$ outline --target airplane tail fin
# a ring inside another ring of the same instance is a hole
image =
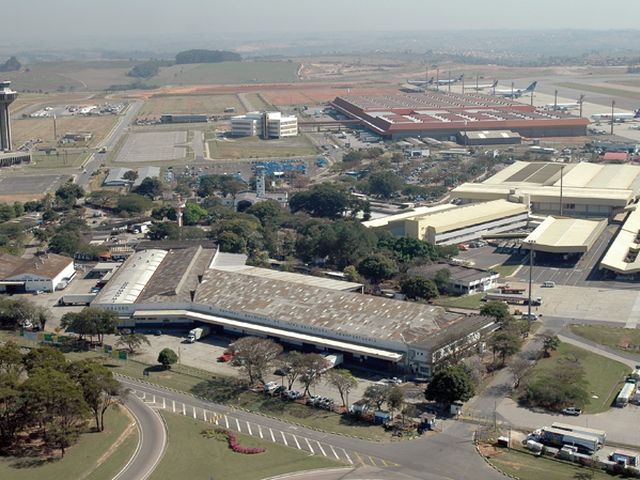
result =
[[[537,81],[534,81],[529,85],[525,91],[527,92],[531,92],[535,91],[537,85]]]
[[[638,109],[633,113],[635,113],[634,118],[640,118],[640,109]]]
[[[498,80],[495,80],[493,84],[492,83],[491,88],[495,88],[494,89],[496,88],[498,84]]]

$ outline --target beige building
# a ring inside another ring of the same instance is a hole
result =
[[[634,275],[640,273],[640,210],[634,209],[628,216],[619,232],[607,251],[600,264],[600,268],[608,270],[621,275]]]
[[[531,234],[527,236],[523,243],[523,248],[529,248],[532,243],[536,252],[542,252],[564,254],[580,254],[585,253],[590,250],[593,245],[607,227],[607,220],[594,221],[582,219],[566,218],[561,219],[550,216],[545,219]]]
[[[532,213],[560,214],[560,200],[562,192],[562,214],[568,216],[580,216],[611,217],[637,199],[640,192],[640,167],[631,165],[607,165],[588,163],[564,164],[552,162],[516,162],[500,172],[481,183],[466,183],[452,190],[452,197],[469,202],[475,202],[502,199],[510,199],[530,204]]]
[[[282,138],[296,136],[298,135],[298,122],[297,117],[290,115],[284,115],[280,112],[259,112],[255,111],[242,115],[235,116],[231,118],[231,135],[239,137],[248,136],[258,136],[265,139],[272,138]]]

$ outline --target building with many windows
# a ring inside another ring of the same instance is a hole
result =
[[[231,135],[240,137],[247,136],[258,136],[264,139],[292,137],[298,135],[298,118],[292,115],[284,115],[280,112],[256,112],[258,111],[232,117],[231,122]]]

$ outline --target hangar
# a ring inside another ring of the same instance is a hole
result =
[[[285,277],[250,268],[236,268],[227,261],[217,262],[218,251],[200,247],[164,250],[157,248],[137,252],[128,259],[96,297],[91,305],[112,309],[121,315],[121,327],[208,324],[215,330],[235,335],[257,335],[269,337],[304,351],[342,351],[346,362],[383,370],[412,373],[417,376],[429,377],[436,362],[447,357],[450,353],[475,344],[487,330],[493,330],[494,321],[490,318],[446,312],[443,308],[414,302],[406,302],[348,291],[354,284],[326,279],[320,284],[291,277]]]
[[[367,96],[350,96],[336,97],[331,104],[337,111],[352,119],[360,121],[363,126],[374,133],[388,139],[396,140],[408,137],[429,137],[439,139],[449,139],[465,131],[509,130],[527,137],[566,136],[577,136],[586,135],[586,130],[589,120],[558,111],[549,111],[503,98],[477,93],[428,92],[421,94],[409,94],[401,93],[393,95]]]
[[[600,264],[600,268],[607,270],[620,275],[625,275],[634,276],[640,273],[640,240],[640,212],[637,208],[629,214],[622,227],[607,251]]]
[[[637,200],[640,189],[640,167],[632,165],[608,165],[583,162],[567,164],[551,162],[531,162],[517,161],[481,183],[465,183],[452,190],[451,197],[468,202],[477,202],[504,199],[529,203],[533,213],[559,214],[561,210],[560,201],[562,197],[562,214],[567,216],[588,217],[612,217]]]
[[[15,293],[35,292],[40,291],[52,292],[64,286],[75,274],[74,260],[71,258],[55,254],[38,255],[27,259],[7,254],[0,254],[0,292]]]

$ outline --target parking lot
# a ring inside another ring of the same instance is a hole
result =
[[[136,163],[178,160],[185,158],[187,150],[185,146],[177,146],[175,145],[187,143],[187,131],[163,131],[161,132],[147,132],[131,133],[127,138],[117,157],[116,162],[121,163]]]
[[[153,335],[153,329],[148,329],[148,337],[152,346],[144,346],[144,352],[135,358],[139,361],[150,364],[156,364],[159,352],[164,348],[170,348],[178,354],[179,362],[183,365],[209,371],[215,374],[230,376],[240,376],[239,369],[228,363],[218,362],[217,359],[234,339],[229,337],[212,334],[192,344],[184,342],[189,330],[163,330],[163,334],[159,336]],[[361,398],[367,387],[381,380],[383,376],[361,371],[352,371],[358,382],[358,387],[349,393],[349,402],[352,403]],[[335,388],[328,386],[322,382],[309,390],[312,395],[321,395],[334,399],[336,404],[340,404],[340,396]],[[418,396],[423,400],[423,387],[408,383],[402,386],[406,396],[412,398]],[[279,385],[283,384],[287,387],[287,378],[271,373],[265,377],[265,382],[275,382]],[[302,392],[305,388],[297,381],[293,389]]]
[[[43,194],[55,191],[69,176],[63,175],[17,175],[8,170],[0,177],[0,197],[5,201],[24,201],[33,198],[41,198]]]

